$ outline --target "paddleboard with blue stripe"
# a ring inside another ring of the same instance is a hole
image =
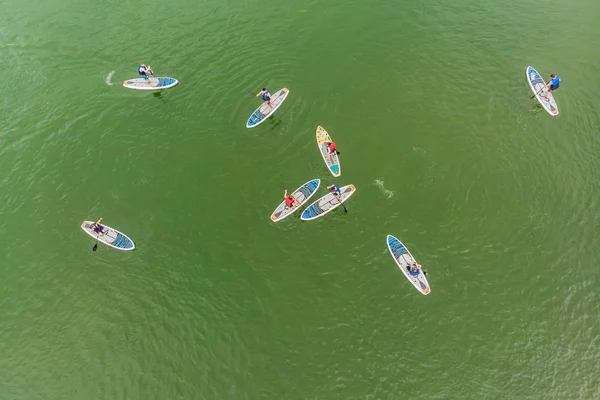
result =
[[[99,224],[104,228],[102,234],[95,233],[92,229],[94,222],[92,221],[85,221],[81,224],[81,228],[89,235],[101,242],[117,250],[128,251],[135,249],[135,244],[130,238],[121,232],[103,224]]]
[[[535,97],[542,106],[551,116],[555,116],[559,114],[558,107],[553,95],[551,91],[550,92],[546,86],[546,83],[539,73],[532,67],[528,65],[526,72],[527,80],[529,84],[531,89],[534,93]]]
[[[355,193],[356,189],[354,185],[348,185],[340,188],[341,195],[336,196],[331,192],[317,200],[305,209],[301,215],[301,219],[305,221],[313,220],[322,217],[339,206]]]
[[[145,80],[144,78],[136,78],[127,80],[123,82],[123,86],[130,89],[152,91],[161,90],[171,88],[177,85],[178,81],[174,78],[168,77],[152,77]]]
[[[422,270],[416,276],[409,273],[410,266],[417,262],[412,255],[402,242],[392,235],[387,235],[386,242],[389,250],[397,265],[406,277],[421,294],[426,295],[430,293],[431,291],[430,287],[425,275]]]
[[[320,179],[314,179],[307,182],[301,186],[293,192],[291,194],[298,202],[297,206],[287,207],[285,200],[277,207],[271,216],[271,220],[275,222],[279,222],[288,216],[292,214],[297,210],[311,198],[316,192],[320,184]]]
[[[264,103],[253,112],[247,121],[246,127],[251,128],[255,127],[259,125],[268,119],[281,105],[287,97],[290,91],[286,88],[283,88],[271,95],[271,107]]]

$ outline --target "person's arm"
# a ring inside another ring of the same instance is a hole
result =
[[[102,220],[102,216],[100,219],[95,222],[95,225],[101,224],[100,223]]]
[[[287,198],[287,190],[285,190],[284,193],[284,198]]]
[[[264,93],[265,92],[261,90],[260,92],[256,94],[256,97],[258,97]]]

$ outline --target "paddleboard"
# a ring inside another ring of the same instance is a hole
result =
[[[419,292],[425,295],[429,294],[431,290],[425,275],[422,270],[418,275],[414,276],[409,273],[410,265],[416,262],[413,256],[403,244],[395,237],[391,235],[387,235],[387,245],[390,252],[396,263],[405,276]]]
[[[546,83],[538,72],[532,66],[528,66],[526,70],[526,74],[528,83],[535,96],[538,101],[542,106],[551,116],[555,116],[559,114],[558,107],[553,95],[546,86]]]
[[[320,184],[320,179],[315,179],[305,183],[293,192],[291,194],[298,202],[299,204],[291,207],[287,207],[285,200],[277,207],[271,216],[271,220],[275,222],[279,222],[296,211],[314,195]]]
[[[258,126],[274,113],[281,105],[287,97],[290,91],[286,88],[283,88],[271,95],[271,104],[272,108],[265,104],[264,103],[254,111],[247,121],[246,128],[252,128]]]
[[[332,142],[332,139],[324,128],[318,125],[316,132],[316,138],[318,146],[325,163],[330,171],[334,177],[339,177],[341,174],[341,167],[337,153],[330,154],[327,145],[328,142]]]
[[[338,197],[331,192],[317,200],[305,209],[301,215],[301,219],[305,221],[313,220],[321,217],[338,207],[350,197],[353,195],[356,189],[354,185],[348,185],[340,188],[341,195]]]
[[[175,86],[179,83],[175,78],[167,77],[152,77],[145,80],[142,78],[136,78],[127,80],[123,82],[123,86],[127,88],[139,90],[153,91],[167,89]]]
[[[108,226],[101,224],[104,229],[104,233],[99,235],[91,230],[94,223],[93,221],[84,221],[81,225],[81,227],[84,231],[95,239],[97,238],[98,242],[101,242],[105,244],[118,250],[129,251],[135,248],[134,242],[128,237],[124,234],[117,230]]]

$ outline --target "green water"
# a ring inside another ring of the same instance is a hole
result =
[[[591,0],[523,1],[323,1],[261,2],[253,0],[98,1],[1,1],[0,255],[0,399],[600,399],[599,252],[600,239],[599,74],[600,3]],[[325,184],[356,184],[357,192],[345,205],[319,220],[302,224],[296,215],[276,225],[268,219],[284,193],[317,176]],[[428,272],[433,293],[423,297],[406,280],[387,251],[385,237],[389,232],[402,240]],[[555,72],[564,80],[556,96],[561,115],[551,118],[533,101],[524,76],[528,64],[546,77]],[[135,240],[136,252],[119,252],[102,245],[92,253],[93,240],[78,227],[82,221],[100,217]],[[159,95],[123,89],[120,82],[135,76],[138,60],[152,65],[156,75],[175,76],[181,84]],[[291,94],[273,118],[255,129],[245,129],[245,120],[261,102],[245,92],[288,87]],[[326,170],[313,137],[319,123],[329,131],[341,151],[342,176],[334,180]]]

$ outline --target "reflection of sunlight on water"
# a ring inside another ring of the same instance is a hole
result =
[[[111,71],[107,76],[105,80],[105,83],[110,86],[114,85],[110,81],[115,72],[116,71]]]
[[[384,187],[384,181],[381,179],[376,179],[374,182],[375,185],[380,188],[384,195],[389,199],[393,197],[394,193],[394,192]]]

